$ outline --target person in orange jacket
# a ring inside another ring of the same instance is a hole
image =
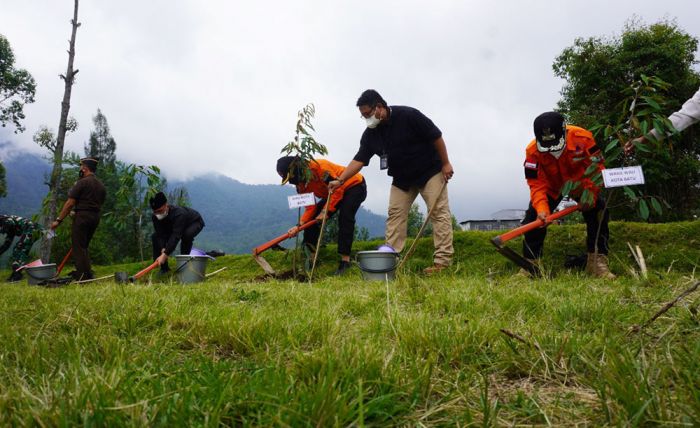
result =
[[[357,173],[332,192],[326,213],[325,209],[329,194],[327,183],[339,177],[344,172],[344,167],[323,159],[310,160],[307,165],[310,176],[304,177],[304,165],[299,157],[291,156],[284,156],[277,160],[277,172],[283,179],[282,184],[290,183],[296,186],[297,193],[313,193],[316,197],[322,199],[315,205],[306,207],[299,224],[289,230],[290,235],[297,235],[300,226],[316,218],[318,223],[304,230],[303,244],[312,247],[317,243],[320,232],[320,226],[323,219],[332,216],[335,212],[339,212],[338,223],[338,252],[340,256],[339,266],[334,275],[342,275],[350,266],[350,257],[351,249],[354,238],[355,216],[362,203],[366,199],[367,193],[366,183],[361,174]]]
[[[591,132],[580,127],[566,124],[565,119],[559,112],[545,112],[537,117],[534,122],[535,139],[530,142],[526,149],[526,158],[524,163],[525,177],[530,189],[530,202],[523,223],[528,223],[538,219],[545,221],[562,199],[561,189],[567,181],[580,183],[571,191],[569,196],[578,201],[581,197],[584,190],[589,190],[594,196],[593,204],[582,206],[583,216],[587,225],[587,246],[588,254],[586,271],[596,277],[611,279],[615,277],[608,268],[609,214],[599,187],[590,179],[585,177],[585,171],[598,158],[598,170],[604,169],[600,150],[597,146]],[[536,229],[525,234],[523,246],[524,257],[535,263],[540,259],[547,231],[545,227]]]

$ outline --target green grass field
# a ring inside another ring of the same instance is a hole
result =
[[[455,236],[456,260],[450,272],[429,278],[413,273],[430,264],[431,242],[425,239],[398,279],[390,283],[362,281],[357,267],[341,279],[328,276],[336,268],[335,246],[323,249],[318,278],[311,282],[256,280],[262,271],[249,256],[225,256],[210,265],[209,272],[227,265],[228,270],[197,285],[145,281],[123,285],[110,281],[52,289],[16,284],[0,284],[0,426],[222,426],[499,426],[503,425],[608,426],[697,426],[700,422],[700,292],[689,294],[639,333],[632,328],[645,323],[666,303],[697,282],[700,263],[700,222],[658,225],[612,223],[612,268],[620,277],[613,281],[602,281],[562,269],[564,255],[578,253],[584,246],[583,226],[552,226],[546,245],[545,265],[552,278],[532,280],[514,275],[518,269],[494,251],[488,240],[493,234],[463,231]],[[641,278],[626,244],[640,245],[650,270],[648,278]],[[264,255],[277,270],[289,269],[292,256],[270,251]],[[141,265],[97,267],[98,275],[121,271],[136,272]],[[373,248],[378,242],[356,244],[358,250]]]

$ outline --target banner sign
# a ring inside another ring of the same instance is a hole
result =
[[[641,166],[633,166],[629,167],[605,169],[602,171],[604,182],[606,188],[618,187],[636,185],[640,185],[645,183],[643,172]]]
[[[304,194],[300,194],[288,196],[289,209],[293,209],[308,206],[316,204],[315,198],[313,193],[306,193]]]

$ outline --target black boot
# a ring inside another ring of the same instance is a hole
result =
[[[342,259],[339,263],[338,269],[335,271],[333,275],[338,276],[343,275],[347,270],[351,268],[351,263],[348,261],[343,261]]]
[[[16,282],[21,280],[22,279],[22,275],[21,271],[18,270],[20,266],[13,263],[12,268],[12,272],[9,278],[8,277],[8,282]]]
[[[70,277],[75,281],[82,281],[89,280],[94,278],[94,274],[91,272],[93,271],[87,272],[72,271],[67,275]]]

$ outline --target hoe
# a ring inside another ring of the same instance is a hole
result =
[[[252,252],[253,257],[266,273],[274,276],[276,273],[270,265],[261,255],[261,253],[273,247],[286,240],[295,236],[289,233],[286,233],[276,238],[253,249]],[[298,227],[300,232],[301,231],[317,223],[316,218]]]
[[[539,266],[531,262],[511,249],[505,246],[506,242],[537,228],[542,227],[546,227],[554,221],[581,209],[578,204],[552,214],[544,221],[539,219],[492,238],[491,242],[495,246],[497,251],[515,263],[522,268],[534,275],[541,275],[542,273]]]

